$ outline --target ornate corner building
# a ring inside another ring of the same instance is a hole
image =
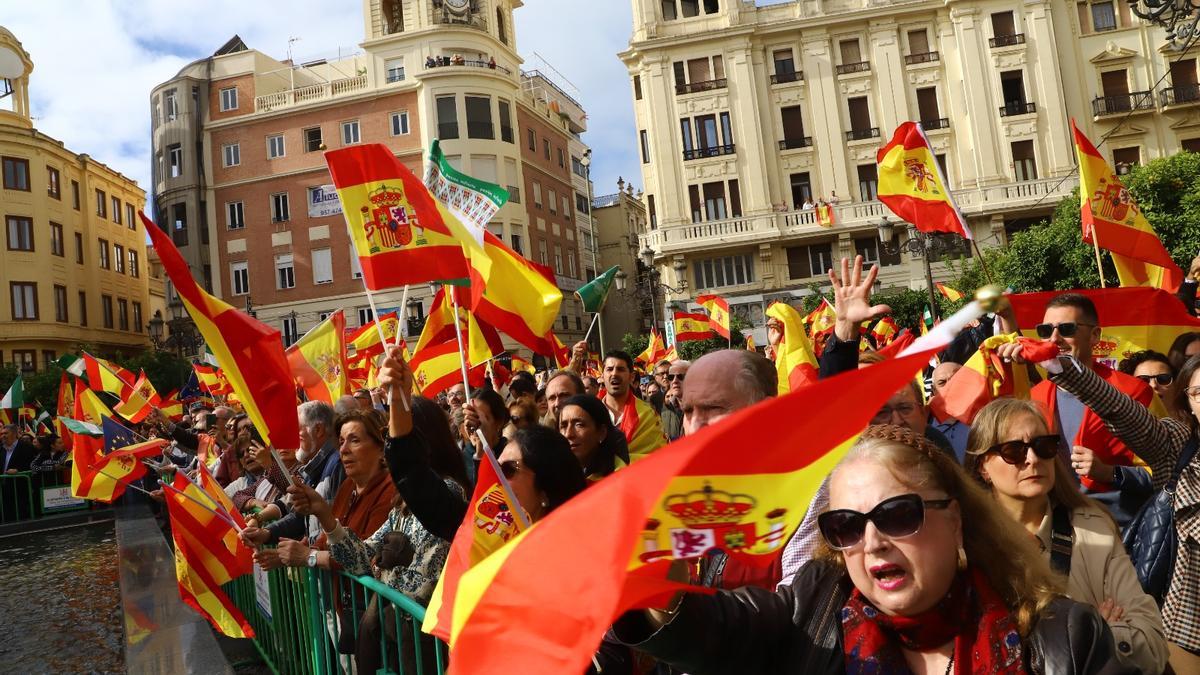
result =
[[[0,250],[0,285],[4,300],[0,302],[0,363],[15,363],[23,373],[35,373],[60,356],[83,345],[104,354],[138,352],[151,346],[146,332],[150,306],[150,285],[145,240],[136,215],[144,206],[145,194],[135,182],[86,154],[78,154],[34,127],[30,104],[29,82],[35,65],[14,34],[0,26],[0,216],[4,224],[5,244]]]
[[[901,121],[921,120],[956,198],[981,246],[1003,246],[1010,235],[1042,219],[1078,184],[1070,127],[1072,117],[1096,143],[1118,169],[1184,150],[1200,150],[1200,99],[1194,42],[1186,51],[1168,46],[1162,29],[1140,21],[1118,0],[1063,2],[1044,0],[929,1],[800,0],[759,7],[737,0],[632,0],[634,23],[629,49],[620,54],[631,77],[649,228],[642,237],[668,285],[684,290],[667,294],[666,301],[686,305],[697,294],[715,292],[728,296],[734,311],[756,326],[756,339],[762,339],[762,311],[768,301],[806,295],[838,258],[859,254],[882,265],[881,286],[925,286],[923,267],[908,252],[890,253],[881,247],[876,228],[888,210],[876,199],[876,153]],[[832,203],[833,225],[823,228],[809,204]],[[932,259],[934,276],[947,275],[944,252]],[[971,255],[961,247],[948,255]]]
[[[372,319],[341,211],[323,157],[323,151],[363,143],[383,143],[419,175],[430,142],[437,137],[451,164],[472,176],[508,187],[511,197],[488,228],[525,257],[553,268],[566,298],[556,330],[567,343],[583,335],[583,313],[569,293],[595,274],[585,175],[580,162],[587,150],[580,136],[586,129],[585,112],[556,77],[541,70],[522,70],[512,18],[522,0],[363,0],[364,38],[359,52],[301,63],[273,58],[233,38],[210,57],[191,64],[152,91],[155,207],[158,224],[171,233],[198,279],[227,303],[255,308],[259,318],[279,328],[288,344],[338,308],[346,309],[348,326],[355,327]],[[412,288],[406,308],[401,306],[401,289],[377,294],[379,312],[398,311],[410,335],[418,334],[431,297],[428,287]]]

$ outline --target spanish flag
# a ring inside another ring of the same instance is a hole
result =
[[[397,314],[393,312],[384,315],[376,320],[370,322],[355,330],[347,336],[346,341],[347,346],[352,346],[356,357],[364,356],[376,356],[385,352],[384,344],[380,340],[380,328],[388,344],[394,344],[400,331],[400,322]]]
[[[505,351],[503,342],[495,328],[479,320],[475,313],[460,304],[458,308],[458,330],[462,332],[468,365],[481,365]],[[438,345],[448,342],[456,342],[457,336],[455,325],[455,308],[446,293],[447,286],[443,286],[434,295],[431,307],[421,334],[414,348],[414,352],[419,352],[432,345]]]
[[[443,343],[422,348],[415,351],[410,362],[415,384],[419,393],[427,398],[434,398],[439,393],[462,381],[461,366],[461,358],[456,341],[452,340]],[[468,370],[468,379],[471,387],[483,386],[486,375],[486,365],[479,365]]]
[[[938,396],[934,397],[930,403],[931,409],[939,420],[953,418],[969,425],[980,410],[990,402],[1000,397],[1029,398],[1031,386],[1028,369],[1024,366],[1003,362],[995,351],[1000,345],[1021,342],[1027,359],[1035,363],[1050,359],[1058,354],[1058,348],[1054,343],[1035,340],[1011,334],[988,337],[980,345],[979,349],[947,383]]]
[[[279,332],[252,318],[204,291],[195,281],[188,266],[171,240],[158,226],[142,215],[141,219],[168,276],[207,345],[222,366],[233,392],[248,416],[268,444],[285,448],[299,443],[296,393]]]
[[[68,372],[86,377],[88,383],[92,390],[110,393],[119,398],[123,398],[133,386],[134,378],[131,372],[107,360],[94,357],[84,352],[76,363],[82,363],[82,373],[77,372],[81,369],[73,365]]]
[[[820,335],[834,330],[836,322],[836,313],[834,309],[825,298],[822,298],[820,304],[804,318],[804,325],[809,329],[809,335],[815,338]]]
[[[726,548],[737,561],[760,566],[776,559],[803,518],[806,508],[823,479],[844,455],[878,408],[931,358],[930,349],[817,383],[790,396],[770,399],[701,430],[589,487],[465,573],[459,580],[455,616],[466,597],[475,597],[469,616],[456,633],[450,660],[450,675],[473,673],[577,673],[585,670],[607,626],[624,611],[667,600],[679,587],[666,580],[672,560],[694,560],[713,547]],[[730,453],[738,447],[754,447],[753,453]],[[520,645],[519,649],[500,648],[496,645]]]
[[[815,208],[816,223],[824,228],[831,228],[835,223],[835,218],[833,206],[826,203],[819,203]]]
[[[803,320],[798,311],[789,304],[781,302],[773,302],[766,311],[767,316],[780,322],[783,333],[783,337],[775,349],[775,361],[778,377],[778,391],[780,395],[800,389],[818,380],[819,365],[811,344],[803,328]]]
[[[534,367],[530,361],[517,354],[513,354],[511,358],[513,372],[522,371],[532,374],[536,372]]]
[[[651,367],[661,361],[667,350],[664,342],[656,327],[652,327],[650,336],[647,347],[642,353],[635,357],[635,362]]]
[[[704,307],[708,312],[708,320],[711,327],[720,335],[728,340],[731,336],[729,305],[727,300],[717,295],[708,294],[697,296],[696,303]]]
[[[957,301],[962,300],[965,296],[963,293],[940,282],[935,282],[935,286],[940,293],[946,298],[951,301]]]
[[[340,397],[350,392],[350,386],[345,345],[345,320],[343,311],[339,309],[311,330],[285,352],[295,382],[303,389],[308,400],[321,401],[332,404]]]
[[[102,425],[104,419],[111,418],[113,413],[88,386],[82,379],[77,378],[75,381],[70,414],[60,417],[72,437],[72,496],[90,492],[94,477],[92,467],[102,455],[104,445]],[[83,423],[84,427],[72,424],[71,419]]]
[[[703,340],[711,338],[712,334],[707,315],[700,313],[675,312],[673,316],[676,342]]]
[[[125,394],[114,410],[131,423],[137,424],[144,420],[150,413],[152,409],[160,404],[161,400],[145,373],[141,371],[135,384],[126,390]]]
[[[110,503],[124,493],[126,485],[143,477],[147,470],[141,459],[158,456],[169,443],[167,439],[154,439],[137,442],[132,431],[107,417],[102,420],[105,455],[94,454],[80,472],[81,478],[79,484],[73,488],[73,496],[102,502]]]
[[[661,425],[661,420],[652,405],[629,393],[624,407],[615,424],[625,435],[631,462],[642,460],[659,448],[666,445],[666,438]]]
[[[681,359],[680,358],[675,346],[671,346],[668,350],[663,360],[673,363]]]
[[[200,386],[214,396],[224,396],[230,393],[228,380],[222,375],[220,367],[200,364],[193,364],[193,369],[196,374],[198,382]]]
[[[921,232],[950,232],[971,239],[971,232],[962,214],[954,202],[927,138],[918,122],[903,122],[896,130],[891,141],[878,151],[878,199],[888,206],[898,217],[913,224]]]
[[[753,337],[751,335],[747,335],[746,338],[745,348],[750,351],[757,351],[754,341]]]
[[[1122,286],[1149,286],[1175,292],[1183,280],[1183,272],[1171,257],[1130,194],[1090,140],[1071,121],[1079,163],[1080,179],[1081,217],[1084,241],[1098,246],[1111,252]]]

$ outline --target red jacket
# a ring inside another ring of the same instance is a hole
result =
[[[1089,408],[1085,407],[1081,423],[1073,444],[1091,449],[1099,460],[1114,466],[1130,466],[1143,463],[1122,441],[1112,435],[1103,421]],[[1093,362],[1093,371],[1110,385],[1148,408],[1153,398],[1153,390],[1138,378],[1115,371],[1098,362]],[[1047,423],[1051,429],[1057,429],[1057,386],[1046,379],[1031,389],[1031,399],[1045,405],[1047,412]],[[1083,477],[1080,482],[1091,491],[1107,491],[1112,489],[1112,485]]]

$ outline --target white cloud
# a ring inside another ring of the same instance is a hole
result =
[[[35,63],[31,86],[31,102],[36,127],[76,152],[85,153],[136,180],[145,189],[150,190],[150,90],[170,78],[186,63],[208,56],[236,33],[251,47],[283,60],[290,37],[300,37],[293,50],[298,61],[355,50],[364,35],[360,2],[331,3],[326,0],[291,0],[287,3],[217,0],[202,2],[171,0],[105,1],[41,0],[6,3],[1,23],[19,38]],[[614,191],[618,174],[641,185],[628,76],[616,53],[627,46],[631,25],[629,0],[528,0],[515,14],[518,50],[525,55],[540,54],[581,91],[580,97],[589,115],[589,131],[584,138],[594,149],[593,177],[598,195]]]

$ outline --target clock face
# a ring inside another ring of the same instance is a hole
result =
[[[470,3],[470,0],[444,0],[445,4],[449,6],[453,10],[461,11],[467,9]]]

